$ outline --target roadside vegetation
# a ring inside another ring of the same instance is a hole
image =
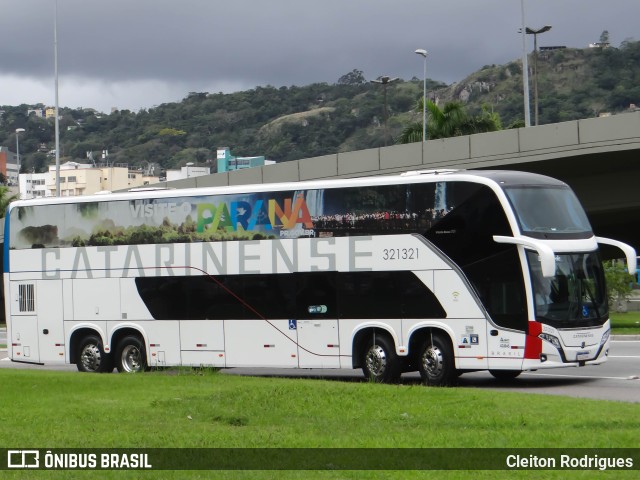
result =
[[[611,312],[610,315],[612,327],[612,333],[616,335],[640,335],[640,312],[627,312],[625,313]]]
[[[86,375],[70,372],[2,369],[0,373],[1,430],[0,444],[7,448],[214,448],[225,447],[279,448],[283,447],[382,448],[635,448],[640,424],[640,404],[604,401],[459,388],[429,388],[418,384],[384,385],[358,381],[242,377],[201,369],[173,369],[138,375]],[[102,471],[98,478],[374,478],[432,478],[433,472],[393,471],[389,472],[326,471],[145,472]],[[1,478],[50,478],[54,479],[95,478],[96,472],[63,471],[22,473],[4,471]],[[438,478],[529,478],[532,472],[487,471],[483,472],[440,471]],[[566,471],[536,471],[536,478],[566,478]],[[602,471],[573,472],[571,478],[601,478]],[[617,471],[614,478],[634,478],[634,472]]]

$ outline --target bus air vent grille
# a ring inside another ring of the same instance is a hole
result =
[[[35,312],[35,305],[34,284],[21,284],[18,291],[19,299],[19,312]]]

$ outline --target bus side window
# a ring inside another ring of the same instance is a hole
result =
[[[339,317],[344,318],[380,319],[389,318],[446,318],[446,312],[434,294],[412,271],[387,271],[385,272],[360,272],[340,273],[338,289],[339,305]]]
[[[295,281],[295,289],[296,315],[289,318],[307,319],[322,318],[337,318],[337,311],[336,272],[309,272],[307,273],[298,273],[294,275]]]

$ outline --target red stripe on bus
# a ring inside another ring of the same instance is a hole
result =
[[[542,351],[542,340],[538,336],[542,331],[542,324],[538,322],[529,322],[529,331],[526,336],[525,345],[525,352],[524,359],[539,359]]]

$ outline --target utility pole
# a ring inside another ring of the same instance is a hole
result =
[[[400,78],[391,78],[388,76],[381,76],[377,78],[379,79],[369,81],[372,83],[382,84],[384,93],[384,145],[387,146],[388,132],[388,114],[387,91],[387,86],[391,83],[396,81]]]

